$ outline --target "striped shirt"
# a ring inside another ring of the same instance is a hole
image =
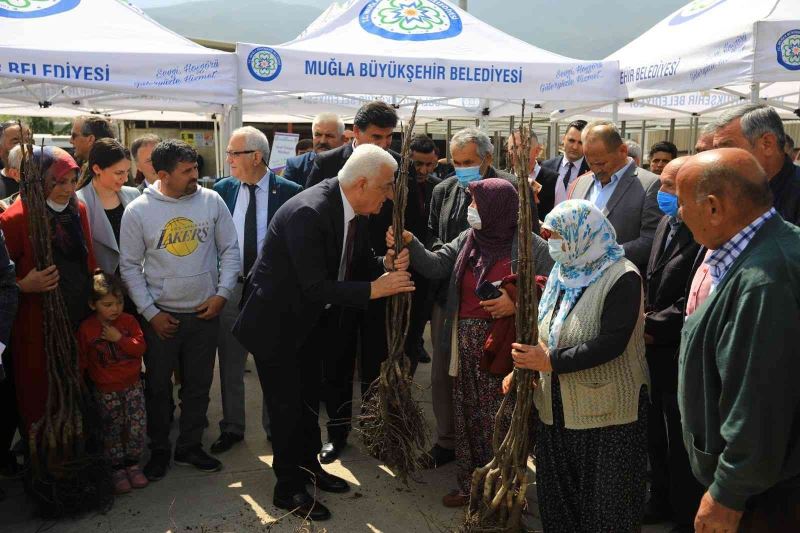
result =
[[[709,266],[709,272],[712,279],[712,289],[713,291],[727,273],[731,266],[739,256],[747,247],[755,235],[765,222],[777,214],[775,209],[771,208],[719,248],[713,251],[704,262]]]

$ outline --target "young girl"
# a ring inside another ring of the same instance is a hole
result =
[[[143,488],[149,483],[138,465],[144,449],[146,428],[143,387],[140,378],[141,360],[146,348],[142,331],[134,316],[123,312],[123,290],[120,280],[114,276],[97,269],[93,274],[91,295],[89,304],[94,313],[81,324],[78,333],[78,340],[82,364],[94,385],[103,423],[104,451],[114,470],[113,479],[116,494],[128,493],[132,488]]]

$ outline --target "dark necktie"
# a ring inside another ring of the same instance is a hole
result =
[[[243,275],[247,276],[255,261],[257,256],[257,226],[256,203],[256,185],[245,184],[249,191],[249,201],[245,216],[243,252]]]
[[[348,226],[347,237],[346,239],[343,259],[344,263],[343,280],[350,280],[352,273],[352,259],[357,228],[357,216],[350,220]]]
[[[566,171],[564,175],[563,180],[565,191],[566,192],[568,192],[570,180],[571,173],[574,166],[572,162],[568,162],[566,167]]]

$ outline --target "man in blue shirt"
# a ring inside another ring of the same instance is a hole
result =
[[[656,228],[663,215],[658,206],[657,196],[660,185],[658,176],[637,166],[628,155],[628,149],[615,125],[608,121],[598,121],[588,124],[582,131],[583,150],[591,171],[577,180],[569,198],[588,200],[595,204],[611,222],[617,234],[617,242],[624,247],[626,258],[635,263],[641,272],[646,272]]]

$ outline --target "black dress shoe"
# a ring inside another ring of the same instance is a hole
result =
[[[307,492],[303,491],[291,495],[287,497],[281,497],[276,494],[273,498],[273,503],[275,507],[292,512],[296,516],[303,518],[307,518],[314,521],[322,521],[330,519],[331,515],[330,511],[322,504],[314,499]]]
[[[227,451],[235,444],[243,440],[243,436],[228,432],[223,432],[217,440],[211,445],[210,450],[212,454],[219,454]]]
[[[143,472],[149,481],[156,481],[161,479],[165,476],[168,469],[171,457],[170,451],[166,450],[153,450],[150,459],[143,469]]]
[[[174,455],[174,460],[175,464],[185,466],[193,466],[199,470],[206,472],[215,472],[221,470],[222,466],[221,462],[204,452],[200,445],[196,445],[191,447],[183,449],[176,449]]]
[[[450,449],[446,449],[436,444],[435,444],[428,454],[424,455],[420,461],[423,469],[431,469],[440,467],[455,460],[455,451]]]
[[[308,484],[313,485],[320,490],[333,493],[347,493],[350,489],[349,484],[343,479],[327,472],[323,470],[319,470],[309,477]]]
[[[338,459],[342,451],[346,445],[346,441],[331,441],[323,445],[320,454],[320,462],[323,464],[329,464]]]

